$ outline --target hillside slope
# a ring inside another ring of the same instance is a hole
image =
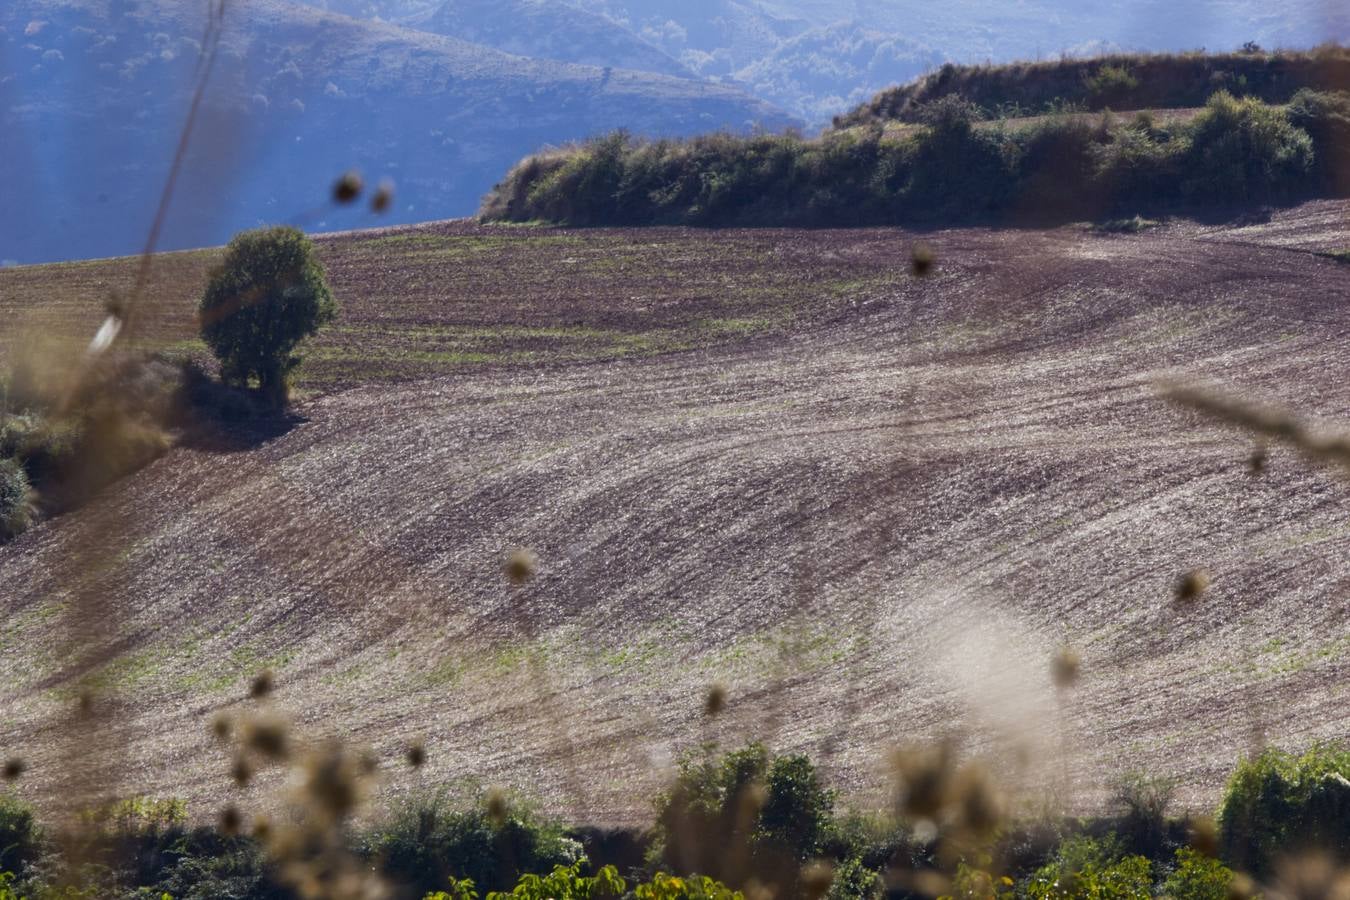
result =
[[[0,550],[1,680],[7,685],[0,748],[30,760],[25,795],[49,803],[63,784],[59,730],[81,676],[112,690],[96,747],[81,745],[80,771],[108,788],[183,796],[203,816],[227,795],[228,757],[207,735],[212,715],[241,706],[249,677],[264,666],[278,673],[278,704],[311,735],[341,734],[374,746],[388,765],[390,793],[469,776],[544,797],[573,820],[643,823],[672,756],[706,739],[758,739],[816,755],[854,803],[884,803],[882,761],[895,744],[953,736],[966,751],[993,755],[1005,781],[1052,788],[1073,808],[1095,808],[1105,780],[1130,768],[1180,776],[1184,804],[1205,808],[1237,756],[1262,738],[1292,746],[1350,735],[1343,709],[1350,654],[1343,627],[1349,485],[1277,448],[1260,478],[1247,473],[1248,440],[1160,401],[1158,378],[1197,378],[1343,420],[1350,393],[1337,367],[1350,348],[1350,267],[1306,251],[1350,245],[1346,203],[1320,203],[1239,228],[1180,225],[1125,238],[1078,231],[946,231],[928,235],[941,261],[935,277],[916,281],[905,266],[911,236],[894,230],[726,232],[486,229],[456,223],[325,239],[321,245],[344,309],[343,328],[316,346],[298,423],[240,450],[177,449],[85,510],[45,524]],[[97,322],[92,302],[44,307],[46,297],[85,297],[128,276],[123,262],[0,272],[0,304],[48,330]],[[166,342],[191,321],[182,299],[214,257],[170,257],[158,289]],[[97,672],[79,672],[64,643],[78,596],[99,602],[98,639],[117,659]],[[1064,642],[1082,650],[1082,683],[1057,693],[1047,663]],[[1191,607],[1171,603],[1172,580],[1199,565],[1214,573],[1214,587]],[[500,573],[505,552],[521,545],[538,554],[539,577],[515,588]],[[715,680],[730,685],[730,708],[712,723],[701,717],[704,689]],[[430,762],[416,775],[398,769],[402,746],[425,738]],[[245,796],[250,806],[277,782],[264,780]]]
[[[222,47],[167,231],[170,248],[221,244],[236,230],[262,222],[294,221],[313,228],[375,223],[363,210],[335,210],[326,205],[328,187],[340,173],[357,166],[371,179],[391,176],[399,186],[394,222],[470,214],[501,172],[527,152],[623,127],[638,133],[685,135],[719,129],[780,128],[792,122],[788,115],[734,88],[660,75],[524,59],[451,38],[350,18],[273,0],[228,6]],[[0,152],[12,215],[0,227],[0,261],[30,262],[136,252],[143,241],[189,105],[204,22],[204,5],[151,0],[117,2],[17,0],[0,6]]]

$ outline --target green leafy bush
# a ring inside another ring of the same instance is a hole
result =
[[[1332,746],[1316,746],[1300,756],[1270,748],[1253,758],[1241,761],[1229,781],[1219,810],[1220,844],[1223,858],[1230,864],[1262,877],[1269,874],[1277,857],[1314,847],[1344,858],[1350,855],[1350,751]]]
[[[0,793],[0,872],[21,872],[38,860],[43,850],[43,833],[35,818],[31,808],[10,793]]]
[[[1163,884],[1163,895],[1171,900],[1228,900],[1232,895],[1234,872],[1215,859],[1203,855],[1190,848],[1180,848],[1176,855],[1176,867]]]
[[[581,846],[563,835],[559,825],[538,819],[521,807],[491,810],[486,800],[467,807],[456,807],[444,792],[412,799],[396,809],[390,820],[372,829],[363,837],[363,853],[377,862],[392,879],[424,895],[441,889],[453,878],[472,880],[475,885],[489,892],[511,890],[523,873],[549,871],[557,865],[568,866],[581,858]]]
[[[1104,123],[1095,123],[1083,116],[1056,117],[1032,128],[1020,136],[1015,174],[1019,210],[1023,216],[1053,219],[1091,215],[1109,206],[1110,185],[1101,183],[1099,175],[1098,147],[1111,144],[1111,132]]]
[[[1118,841],[1078,837],[1065,842],[1052,860],[1033,874],[1023,887],[1022,894],[1030,900],[1144,900],[1152,898],[1152,868],[1149,860],[1141,856],[1125,856]]]
[[[1338,196],[1350,195],[1350,92],[1321,92],[1305,88],[1296,93],[1291,100],[1287,112],[1290,123],[1309,134],[1314,146],[1316,173],[1321,184],[1325,189]]]
[[[31,513],[31,490],[26,474],[21,466],[15,460],[0,458],[0,541],[11,539],[24,531],[29,524]]]
[[[945,97],[924,110],[921,120],[926,127],[914,139],[908,180],[903,190],[903,203],[913,217],[928,220],[984,215],[1003,206],[1011,189],[1014,167],[999,134],[975,128],[979,111],[959,97]]]
[[[1283,111],[1252,98],[1238,99],[1226,92],[1216,93],[1190,127],[1190,147],[1184,155],[1182,190],[1187,196],[1207,202],[1266,200],[1290,195],[1303,184],[1312,171],[1313,145],[1309,135],[1293,126]]]
[[[584,860],[568,866],[558,866],[548,875],[525,874],[510,893],[488,892],[486,900],[507,900],[511,898],[525,898],[529,900],[596,900],[625,896],[629,886],[613,866],[604,866],[592,877],[580,875]],[[744,900],[743,895],[706,876],[684,878],[658,873],[649,881],[632,887],[632,895],[639,900]],[[427,894],[423,900],[478,900],[479,896],[472,879],[451,880],[450,889]]]
[[[1089,101],[1096,106],[1110,106],[1128,102],[1130,97],[1134,95],[1139,87],[1139,81],[1125,64],[1108,64],[1102,66],[1094,72],[1085,76],[1085,85]]]
[[[637,900],[746,900],[741,892],[732,890],[724,884],[706,876],[696,876],[683,878],[658,872],[648,883],[635,885],[634,894]]]
[[[1164,857],[1167,851],[1168,833],[1167,811],[1175,795],[1177,784],[1176,779],[1165,776],[1152,776],[1139,772],[1130,772],[1118,778],[1112,786],[1112,802],[1121,815],[1115,827],[1129,852],[1153,859]]]
[[[263,394],[279,404],[285,400],[286,377],[301,360],[292,354],[298,344],[336,316],[336,306],[311,243],[297,228],[280,227],[241,232],[229,243],[223,263],[212,273],[201,302],[202,337],[221,362],[222,375],[226,381],[243,387],[255,381]]]
[[[823,788],[809,758],[799,755],[771,756],[762,744],[754,744],[718,757],[710,747],[684,760],[674,786],[658,800],[657,839],[652,853],[658,862],[679,872],[706,874],[736,887],[754,879],[777,888],[779,893],[793,893],[801,864],[821,853],[834,836],[836,825],[833,816],[834,792]]]
[[[845,861],[835,867],[832,881],[826,896],[827,900],[875,900],[883,894],[883,880],[878,872],[864,865],[860,859],[854,858]]]

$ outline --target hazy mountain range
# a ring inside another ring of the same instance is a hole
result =
[[[1104,49],[1229,49],[1251,39],[1267,46],[1302,46],[1350,35],[1346,11],[1314,0],[1270,4],[1247,0],[1140,0],[1126,4],[1088,5],[1061,0],[919,3],[909,0],[310,0],[231,0],[222,50],[164,242],[169,248],[221,242],[235,230],[261,222],[292,221],[317,229],[372,224],[370,214],[325,206],[326,187],[348,167],[397,181],[400,196],[386,222],[471,214],[482,194],[520,157],[538,148],[622,127],[639,134],[673,136],[720,129],[816,127],[887,86],[907,80],[944,61],[1002,60]],[[132,252],[142,239],[173,150],[198,62],[206,0],[6,0],[0,7],[0,147],[11,213],[0,226],[0,260],[33,261]]]

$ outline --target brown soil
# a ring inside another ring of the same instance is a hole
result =
[[[949,736],[994,761],[1003,777],[1081,811],[1101,807],[1104,782],[1130,768],[1179,776],[1184,806],[1211,807],[1236,757],[1265,740],[1292,747],[1350,735],[1344,711],[1350,664],[1346,611],[1349,485],[1278,448],[1260,477],[1247,474],[1248,439],[1159,400],[1159,381],[1196,378],[1332,420],[1349,418],[1350,388],[1338,372],[1350,346],[1350,266],[1301,251],[1344,243],[1350,205],[1316,204],[1240,228],[1179,225],[1126,237],[1083,231],[958,230],[927,235],[940,262],[929,280],[907,274],[910,234],[897,231],[563,231],[443,225],[325,240],[324,253],[346,310],[341,329],[318,342],[297,426],[247,452],[176,450],[84,510],[44,524],[0,551],[0,677],[6,685],[0,751],[29,759],[24,795],[49,802],[64,789],[59,737],[79,672],[63,644],[71,591],[106,587],[107,613],[98,630],[122,655],[95,674],[114,713],[94,744],[119,762],[98,769],[105,788],[184,797],[203,816],[230,794],[227,755],[207,735],[211,715],[243,706],[248,677],[265,666],[278,672],[278,703],[308,735],[340,734],[376,748],[387,762],[389,795],[461,777],[524,789],[572,820],[643,824],[672,759],[706,738],[811,752],[854,804],[884,803],[887,748]],[[58,326],[96,323],[95,296],[127,271],[121,262],[0,272],[0,314]],[[190,335],[190,306],[210,254],[175,257],[159,285],[155,340],[168,345]],[[1063,643],[1082,652],[1082,682],[1057,692],[1048,662]],[[1198,566],[1213,573],[1213,587],[1191,606],[1172,603],[1173,580]],[[538,554],[538,578],[513,588],[500,567],[515,546]],[[708,684],[728,684],[730,707],[713,722],[700,714]],[[416,775],[399,768],[401,747],[425,738],[430,763]],[[278,781],[263,779],[246,801],[259,803]]]

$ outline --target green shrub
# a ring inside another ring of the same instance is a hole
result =
[[[1165,856],[1167,837],[1167,812],[1175,794],[1177,783],[1176,779],[1164,776],[1151,776],[1138,772],[1130,772],[1117,779],[1112,786],[1111,801],[1121,815],[1115,828],[1129,852],[1153,859]]]
[[[833,826],[833,809],[836,793],[822,787],[813,764],[805,755],[796,754],[774,758],[767,770],[765,802],[760,811],[756,839],[788,848],[801,861],[819,854],[823,843]]]
[[[1216,93],[1192,124],[1189,134],[1190,145],[1184,156],[1182,190],[1189,197],[1207,202],[1266,200],[1288,196],[1305,185],[1312,169],[1313,145],[1309,135],[1291,125],[1284,112],[1252,98],[1238,99],[1226,92]]]
[[[1323,187],[1338,196],[1350,195],[1350,94],[1343,92],[1319,92],[1304,88],[1295,94],[1286,112],[1292,125],[1308,133],[1314,145],[1316,175]]]
[[[1160,198],[1175,196],[1179,190],[1180,176],[1179,143],[1171,141],[1171,135],[1140,126],[1115,129],[1109,142],[1095,144],[1092,149],[1095,180],[1109,200],[1109,206],[1118,209],[1137,209],[1144,206],[1158,205]]]
[[[26,530],[30,520],[32,500],[29,482],[23,468],[15,460],[0,458],[0,541],[9,540]]]
[[[745,900],[744,895],[706,876],[696,876],[683,878],[662,873],[657,873],[650,882],[634,886],[634,894],[637,900]]]
[[[285,402],[286,377],[300,361],[292,354],[298,344],[336,316],[336,306],[311,243],[297,228],[280,227],[241,232],[229,243],[223,263],[211,275],[201,302],[202,337],[221,363],[222,375],[227,382],[244,386],[256,381],[263,394],[279,405]]]
[[[1176,855],[1176,867],[1163,884],[1163,895],[1171,900],[1227,900],[1232,895],[1231,890],[1235,873],[1215,859],[1203,855],[1190,848],[1180,848]]]
[[[1024,216],[1055,219],[1093,214],[1103,209],[1109,203],[1108,194],[1098,182],[1098,147],[1111,143],[1111,133],[1105,126],[1080,115],[1053,118],[1018,135],[1017,186],[1017,205]]]
[[[1139,86],[1139,81],[1126,65],[1114,65],[1108,64],[1102,66],[1094,72],[1085,76],[1085,86],[1089,101],[1098,107],[1105,106],[1114,106],[1129,102],[1129,98],[1135,93]]]
[[[10,793],[0,793],[0,872],[21,872],[39,859],[43,849],[43,833],[35,818],[31,808]]]
[[[833,880],[826,895],[827,900],[874,900],[882,895],[884,886],[882,878],[878,872],[864,865],[862,861],[856,858],[847,860],[835,866]]]
[[[657,836],[652,856],[677,872],[706,874],[736,887],[754,878],[777,889],[779,893],[793,893],[802,863],[819,855],[835,841],[836,827],[833,817],[834,792],[821,787],[813,764],[804,755],[771,756],[762,744],[754,744],[718,757],[709,746],[682,761],[675,785],[658,800]]]
[[[1152,870],[1150,862],[1143,856],[1125,856],[1118,841],[1078,837],[1065,842],[1052,861],[1039,869],[1027,880],[1021,893],[1030,900],[1136,900],[1149,900],[1152,896]]]
[[[927,108],[921,118],[926,127],[915,139],[908,182],[904,190],[904,203],[909,214],[919,219],[944,219],[983,215],[1005,205],[1013,180],[1013,166],[998,135],[974,127],[979,117],[977,108],[960,98],[953,96],[940,99]]]
[[[0,423],[0,456],[12,457],[22,464],[30,484],[42,487],[50,487],[64,480],[75,468],[85,437],[85,429],[82,422],[69,418],[54,420],[31,413],[8,417]]]
[[[581,858],[581,845],[563,835],[560,825],[539,820],[522,808],[508,808],[504,814],[494,814],[484,800],[466,808],[456,808],[443,792],[410,800],[397,808],[389,821],[371,830],[363,837],[363,852],[395,880],[423,895],[445,888],[451,878],[472,880],[475,885],[487,891],[510,891],[524,873],[552,870],[556,865],[568,866]]]
[[[1220,844],[1223,858],[1230,864],[1259,876],[1268,875],[1277,857],[1314,847],[1344,858],[1350,857],[1350,751],[1332,746],[1316,746],[1300,756],[1270,748],[1254,758],[1241,761],[1230,778],[1219,810]]]

